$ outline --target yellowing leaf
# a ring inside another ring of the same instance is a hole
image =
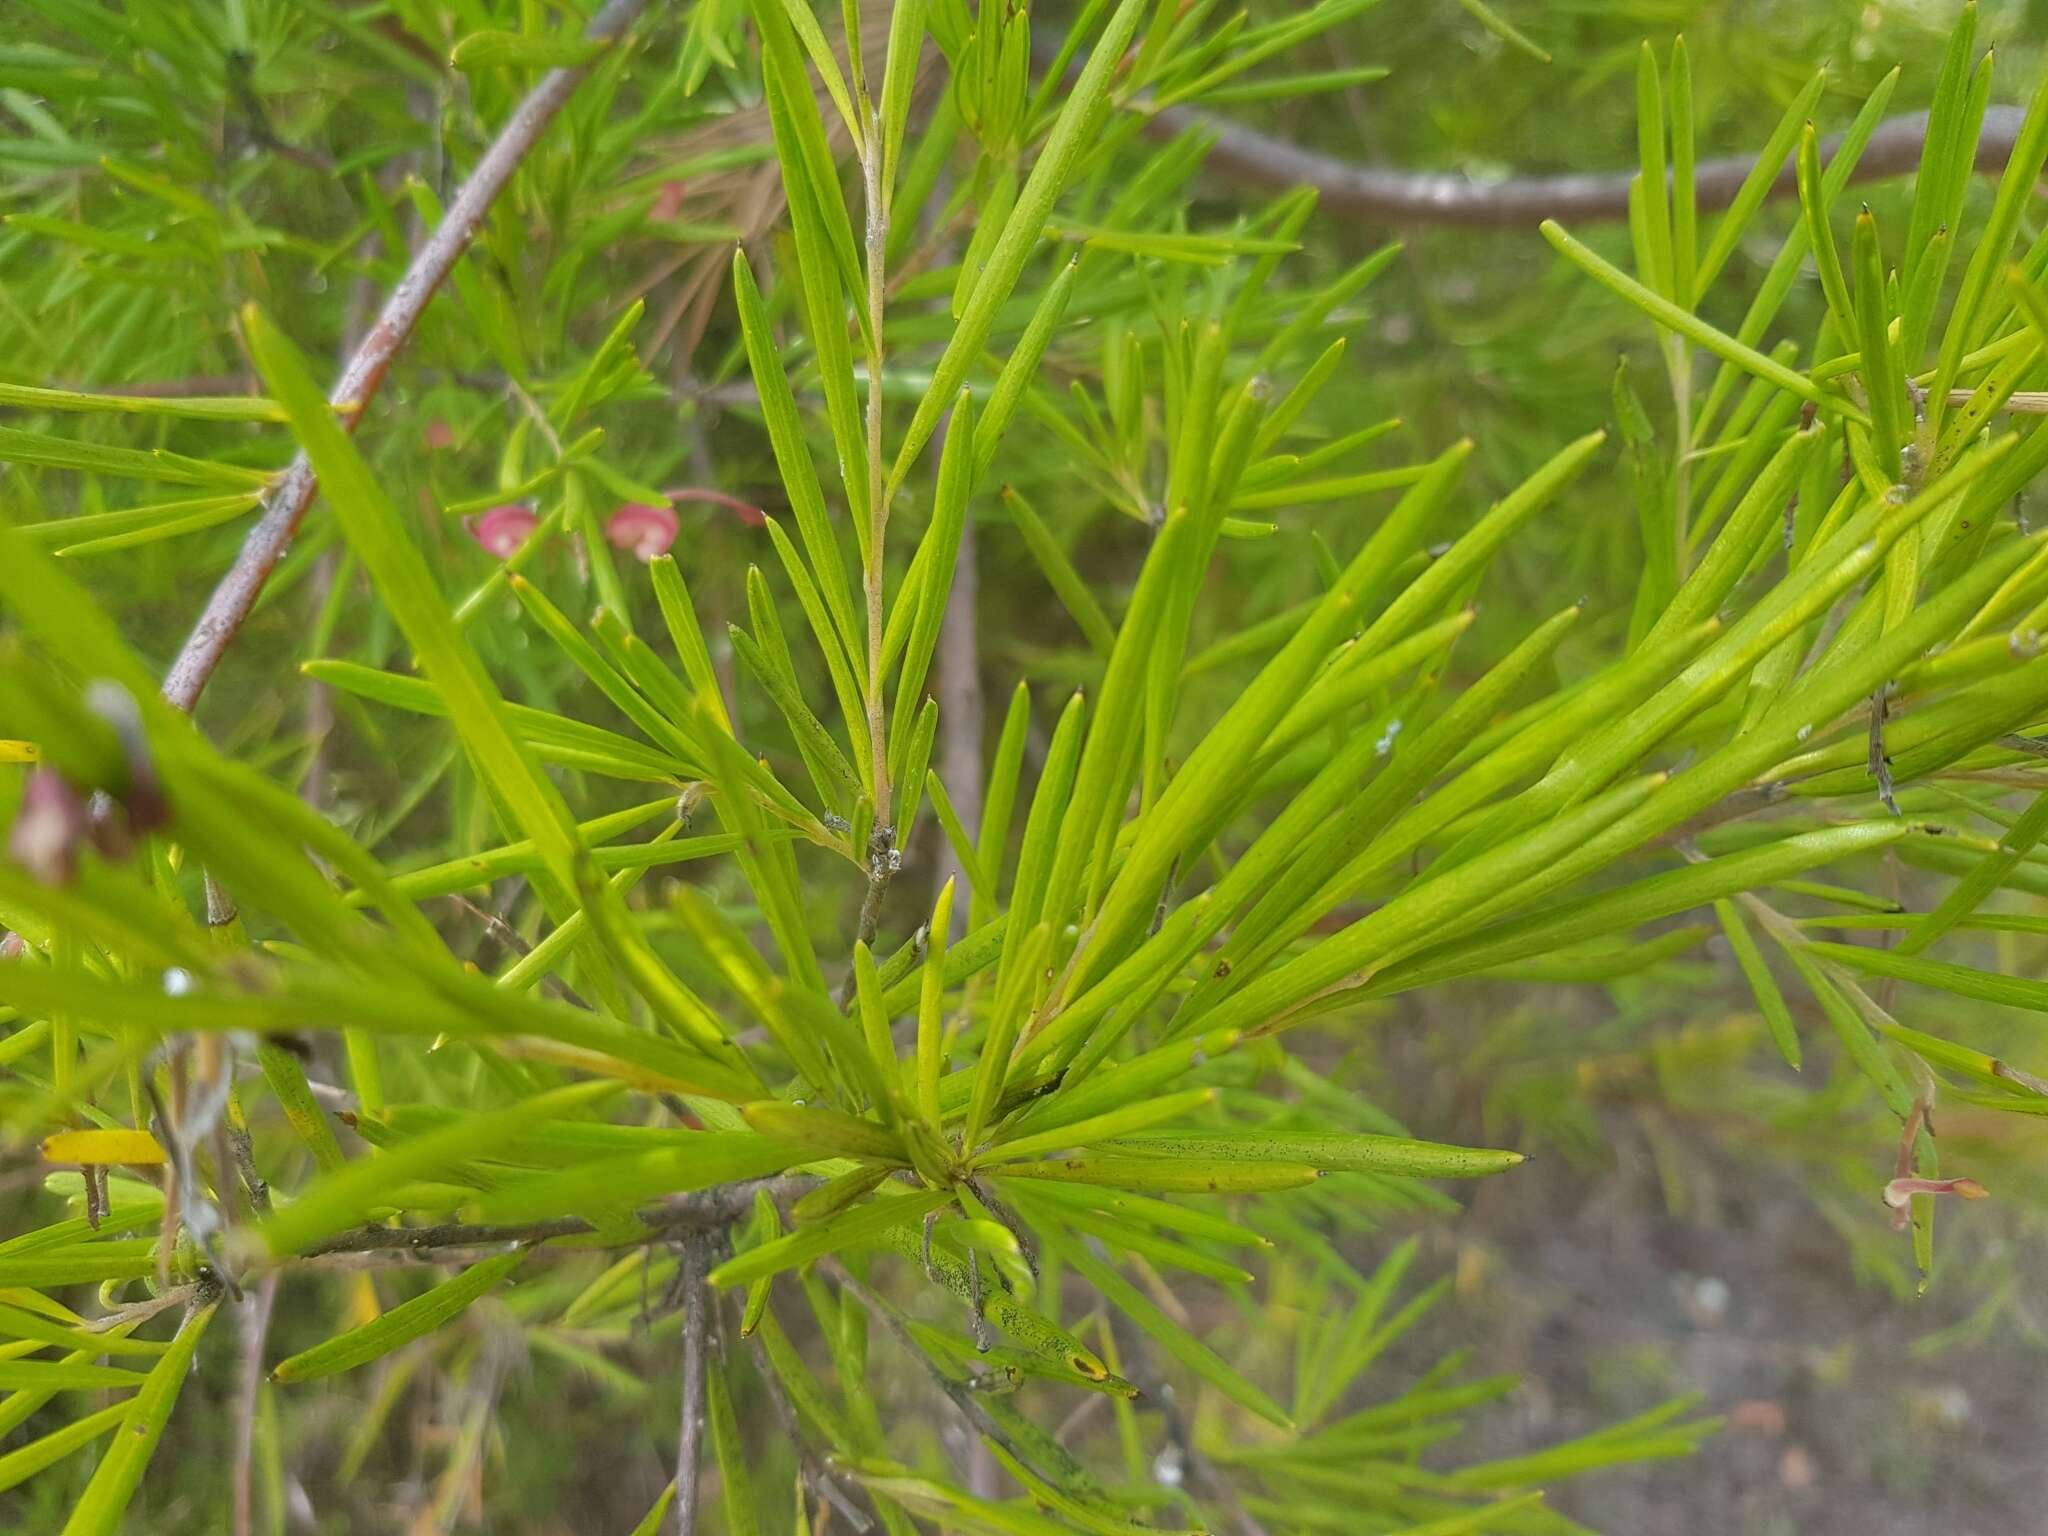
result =
[[[167,1153],[148,1131],[115,1129],[60,1132],[44,1139],[41,1152],[47,1161],[55,1162],[106,1165],[161,1165],[167,1161]]]

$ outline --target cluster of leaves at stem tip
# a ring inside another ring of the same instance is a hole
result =
[[[385,1374],[348,1454],[359,1469],[414,1374],[443,1372],[472,1389],[435,1498],[454,1510],[480,1458],[507,1351],[644,1392],[617,1353],[682,1354],[684,1458],[642,1527],[759,1529],[1568,1531],[1540,1490],[1598,1465],[1686,1453],[1710,1426],[1685,1401],[1507,1462],[1458,1460],[1460,1417],[1511,1390],[1451,1359],[1360,1405],[1373,1364],[1441,1295],[1406,1241],[1361,1273],[1343,1255],[1382,1217],[1450,1206],[1437,1180],[1513,1175],[1517,1153],[1428,1141],[1294,1051],[1362,1031],[1385,999],[1489,976],[1593,981],[1661,962],[1717,927],[1788,1070],[1821,1050],[1891,1126],[1858,1149],[1929,1267],[1936,1197],[1983,1187],[1936,1161],[1937,1108],[2048,1111],[2048,1086],[1943,1031],[1957,998],[2048,1010],[2048,985],[1950,958],[2000,891],[2048,892],[2033,726],[2048,712],[2048,550],[2005,510],[2048,462],[2048,426],[2005,409],[2048,365],[2048,238],[2016,245],[2048,147],[2046,85],[1983,214],[1964,212],[1991,75],[1966,10],[1941,76],[1903,232],[1842,206],[1889,78],[1822,164],[1806,87],[1719,218],[1698,208],[1688,57],[1643,51],[1628,268],[1548,224],[1557,251],[1638,312],[1668,369],[1666,426],[1616,378],[1617,443],[1589,430],[1482,505],[1462,440],[1395,467],[1360,467],[1392,422],[1329,433],[1317,405],[1387,248],[1312,286],[1290,264],[1317,212],[1305,190],[1205,226],[1188,199],[1209,136],[1146,137],[1158,110],[1362,84],[1377,72],[1274,76],[1269,60],[1372,9],[1332,0],[1263,24],[1168,0],[1091,0],[1041,52],[1023,7],[926,0],[820,18],[801,0],[708,0],[587,41],[534,7],[459,34],[433,7],[134,7],[24,0],[53,40],[0,49],[9,94],[42,92],[38,136],[0,156],[31,190],[0,239],[14,324],[66,343],[42,383],[0,383],[0,731],[11,854],[0,862],[0,1126],[66,1213],[0,1242],[0,1430],[40,1429],[0,1457],[0,1490],[95,1452],[63,1530],[116,1530],[229,1318],[280,1292],[307,1344],[248,1377],[245,1413],[366,1366]],[[76,572],[86,557],[192,541],[257,509],[297,450],[322,499],[261,601],[314,603],[300,673],[373,743],[426,716],[439,745],[403,804],[379,818],[302,797],[299,743],[185,717]],[[451,469],[419,469],[417,420],[324,396],[282,281],[390,288],[447,199],[423,161],[320,163],[264,105],[262,64],[313,40],[329,69],[446,101],[435,152],[462,170],[549,69],[578,75],[563,117],[534,142],[395,373],[457,416]],[[1011,693],[970,802],[936,768],[935,658],[969,526],[1011,531],[1074,627],[1077,688]],[[1451,666],[1491,562],[1572,495],[1641,535],[1642,574],[1625,613],[1564,604],[1483,665]],[[621,501],[675,511],[691,432],[716,391],[779,481],[743,579],[690,551],[622,561],[600,513]],[[1314,594],[1197,647],[1197,618],[1237,551],[1303,514],[1364,506],[1370,534],[1322,555]],[[1731,333],[1703,318],[1789,161],[1800,203]],[[649,173],[641,145],[712,97],[760,104],[766,131]],[[607,248],[656,231],[689,281],[654,320],[593,275]],[[680,180],[762,167],[772,211],[692,223],[664,203]],[[174,375],[252,372],[260,394],[77,392],[146,350]],[[273,178],[322,175],[354,212],[319,236],[276,225]],[[1927,912],[1858,907],[1854,890],[1903,862],[1947,882]],[[430,799],[453,829],[442,860],[395,869],[378,847]],[[1073,530],[1102,511],[1133,555],[1114,592],[1077,566]],[[460,536],[464,514],[525,500],[543,510],[501,561]],[[212,315],[208,334],[153,337],[166,289]],[[1810,259],[1826,301],[1809,335],[1780,316]],[[1853,899],[1812,918],[1783,906],[1829,868]],[[222,169],[199,112],[224,114],[248,152]],[[478,894],[504,958],[474,963]],[[916,880],[942,854],[960,874],[929,901]],[[1009,465],[1051,453],[1056,476],[1004,484]],[[1000,1475],[970,1481],[959,1445],[983,1445]],[[1620,458],[1615,496],[1576,483]]]

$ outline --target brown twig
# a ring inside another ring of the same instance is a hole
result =
[[[86,1332],[108,1332],[125,1324],[132,1329],[163,1312],[179,1306],[190,1307],[195,1296],[207,1288],[195,1283],[183,1283],[145,1300],[114,1308],[79,1325]]]
[[[2005,399],[2002,410],[2010,414],[2033,415],[2048,414],[2048,391],[2014,391]],[[1949,395],[1949,402],[1952,407],[1958,407],[1968,404],[1976,392],[1968,389],[1952,389]]]
[[[459,893],[451,893],[445,899],[475,919],[483,926],[486,936],[512,956],[523,958],[532,953],[532,946],[502,917],[483,908]],[[558,976],[551,973],[542,978],[541,984],[545,990],[576,1008],[589,1011],[589,1004]]]
[[[350,431],[355,428],[434,295],[462,255],[493,202],[587,72],[585,65],[550,70],[515,109],[448,206],[444,218],[422,245],[342,373],[330,397]],[[272,487],[264,513],[248,535],[231,569],[218,585],[166,677],[163,692],[169,702],[189,713],[297,532],[317,489],[317,476],[309,459],[301,452]],[[647,0],[609,0],[585,29],[589,39],[616,39],[638,18]]]
[[[508,1246],[502,1242],[470,1247],[437,1247],[416,1252],[392,1249],[361,1251],[321,1252],[284,1261],[293,1274],[358,1273],[384,1270],[465,1268],[503,1254]],[[601,1245],[573,1248],[542,1245],[532,1249],[527,1256],[527,1263],[565,1263],[594,1252],[609,1251]]]

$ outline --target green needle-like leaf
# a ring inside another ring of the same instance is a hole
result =
[[[1807,401],[1860,424],[1869,422],[1865,412],[1837,396],[1827,394],[1806,377],[1704,322],[1623,273],[1566,233],[1554,220],[1544,220],[1541,232],[1561,253],[1612,292],[1644,312],[1656,323],[1693,341],[1739,367]]]
[[[722,1287],[742,1285],[858,1244],[868,1243],[884,1231],[911,1223],[949,1203],[952,1194],[944,1189],[923,1191],[873,1199],[830,1220],[802,1228],[739,1255],[712,1270],[710,1283]]]
[[[129,1505],[152,1458],[190,1372],[197,1347],[219,1303],[209,1302],[187,1316],[170,1348],[159,1359],[137,1391],[122,1429],[110,1444],[63,1529],[63,1536],[117,1536]]]
[[[272,1369],[272,1379],[281,1382],[307,1381],[359,1368],[445,1325],[509,1276],[524,1256],[514,1250],[471,1265],[460,1274],[395,1307],[372,1321],[283,1360]]]

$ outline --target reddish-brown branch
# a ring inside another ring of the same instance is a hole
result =
[[[495,199],[587,72],[587,66],[551,70],[515,109],[448,206],[441,223],[428,235],[340,376],[330,397],[353,431],[434,295],[467,247]],[[299,454],[272,488],[263,515],[249,533],[231,569],[218,585],[165,678],[163,694],[171,703],[189,712],[255,604],[267,580],[293,540],[317,490],[317,477],[307,456]],[[610,0],[591,21],[585,35],[597,39],[617,38],[638,18],[647,0]]]
[[[741,522],[754,526],[761,526],[765,520],[765,513],[761,507],[723,491],[707,486],[673,486],[665,490],[671,501],[705,503],[723,506],[737,514]]]

